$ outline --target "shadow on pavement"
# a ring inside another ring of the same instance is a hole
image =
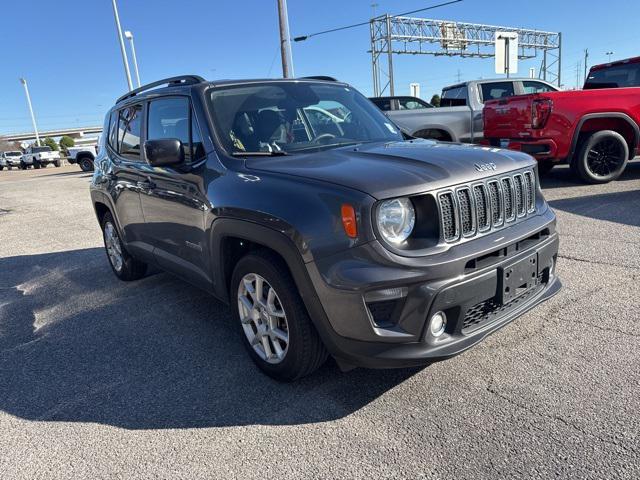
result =
[[[549,201],[549,205],[554,209],[568,212],[574,214],[595,219],[608,221],[633,226],[640,226],[640,189],[631,191],[608,193],[592,195]]]
[[[586,186],[586,184],[580,181],[573,176],[568,165],[560,165],[555,167],[552,171],[540,179],[542,189],[563,188],[573,186]],[[629,162],[623,173],[615,182],[621,182],[640,179],[640,159],[636,158],[636,160]]]
[[[0,410],[26,419],[50,421],[92,422],[132,429],[187,428],[257,424],[284,425],[329,421],[349,415],[415,374],[417,369],[384,371],[356,370],[343,375],[331,360],[319,372],[294,384],[280,384],[263,375],[252,363],[241,344],[240,329],[233,324],[227,307],[201,291],[166,274],[152,275],[140,281],[126,284],[115,279],[108,266],[102,248],[0,259]]]

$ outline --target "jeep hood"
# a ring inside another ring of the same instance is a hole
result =
[[[246,161],[247,167],[252,170],[291,175],[337,184],[364,192],[378,199],[415,194],[498,175],[522,168],[535,165],[535,160],[528,155],[513,151],[474,145],[447,143],[425,140],[415,140],[402,142],[364,144],[312,153],[278,157],[249,157]]]

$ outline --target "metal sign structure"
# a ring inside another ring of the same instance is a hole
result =
[[[488,58],[495,57],[495,40],[497,32],[507,32],[518,35],[517,59],[531,59],[542,53],[542,61],[538,77],[560,86],[561,78],[561,33],[508,27],[409,17],[393,16],[387,14],[370,19],[370,34],[374,96],[381,96],[385,94],[394,95],[393,64],[393,55],[403,54],[417,55],[454,56],[466,58]]]
[[[495,72],[498,74],[506,74],[508,79],[511,74],[516,74],[518,71],[518,37],[517,33],[509,32],[496,32],[495,37]]]

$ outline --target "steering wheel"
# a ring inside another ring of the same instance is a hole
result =
[[[320,143],[322,139],[323,140],[330,140],[336,138],[336,135],[329,133],[322,133],[314,138],[311,143]]]

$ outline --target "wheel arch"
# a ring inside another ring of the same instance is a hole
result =
[[[106,213],[110,213],[116,225],[119,234],[122,241],[126,243],[122,227],[115,209],[108,197],[101,192],[92,191],[92,202],[99,225],[102,226],[102,221]]]
[[[314,288],[301,253],[292,240],[283,233],[249,221],[226,218],[219,218],[214,221],[211,227],[211,233],[210,252],[212,263],[215,296],[224,302],[229,302],[229,284],[235,263],[245,252],[232,251],[238,247],[238,242],[248,242],[246,253],[252,248],[265,248],[275,253],[284,263],[289,271],[312,321],[322,340],[327,349],[333,354],[336,350],[335,344],[330,335],[330,324],[323,307]]]
[[[456,141],[456,138],[453,133],[448,127],[441,125],[435,125],[431,126],[423,126],[415,130],[412,134],[412,136],[420,138],[427,138],[439,140],[444,141]],[[436,132],[441,135],[438,138],[422,136],[429,132]]]
[[[640,142],[640,127],[635,123],[631,117],[626,114],[619,112],[603,112],[584,115],[579,121],[574,131],[569,156],[571,162],[578,151],[580,138],[585,136],[585,134],[603,130],[610,130],[615,131],[624,137],[627,143],[629,151],[629,159],[633,159],[637,148]]]

